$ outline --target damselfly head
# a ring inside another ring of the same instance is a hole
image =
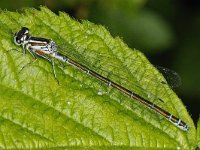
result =
[[[20,45],[24,43],[24,41],[28,39],[29,37],[29,29],[25,27],[22,27],[20,31],[16,32],[14,36],[14,41],[16,45]]]

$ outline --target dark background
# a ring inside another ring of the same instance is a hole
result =
[[[123,38],[124,42],[128,44],[132,48],[136,48],[143,52],[152,63],[169,68],[176,71],[181,76],[182,82],[181,87],[174,89],[186,106],[196,125],[196,123],[199,116],[200,96],[200,20],[200,1],[190,0],[166,0],[162,1],[158,0],[42,0],[38,1],[34,0],[17,0],[17,2],[12,0],[2,0],[0,3],[0,8],[8,10],[15,11],[24,7],[30,7],[39,8],[40,5],[45,5],[50,9],[56,13],[59,11],[65,11],[75,18],[80,19],[86,19],[92,22],[106,26],[113,36],[119,36]]]

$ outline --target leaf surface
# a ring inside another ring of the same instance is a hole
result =
[[[103,26],[94,24],[88,21],[79,22],[71,18],[66,14],[61,12],[57,15],[53,13],[45,7],[41,7],[41,10],[32,9],[28,8],[19,13],[2,11],[0,15],[0,77],[1,81],[0,86],[0,149],[7,149],[44,148],[61,149],[67,148],[74,149],[81,149],[92,147],[95,149],[127,149],[136,148],[157,149],[170,148],[193,149],[195,144],[196,132],[192,121],[184,106],[180,100],[167,84],[162,84],[166,81],[160,73],[151,64],[140,51],[130,49],[119,37],[113,38]],[[133,91],[185,121],[189,126],[189,130],[185,132],[175,126],[163,117],[129,98],[115,89],[111,88],[92,77],[71,66],[67,65],[63,68],[56,60],[56,73],[59,84],[54,77],[51,64],[46,59],[40,58],[32,64],[26,66],[21,72],[21,68],[33,59],[30,54],[24,55],[15,50],[23,52],[22,47],[15,45],[13,41],[13,33],[17,32],[22,26],[29,27],[31,35],[53,39],[61,48],[60,51],[67,54],[78,62],[88,66],[93,70],[118,83]]]
[[[197,145],[200,149],[200,120],[199,118],[197,125]]]

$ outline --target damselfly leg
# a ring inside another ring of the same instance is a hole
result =
[[[28,50],[29,54],[30,53],[33,58],[33,60],[32,60],[26,64],[20,69],[19,73],[23,71],[23,69],[24,69],[30,65],[31,65],[35,62],[37,61],[37,57],[36,56],[32,51]],[[16,51],[14,52],[20,53],[26,56],[26,49],[22,48],[25,50],[23,52],[16,49],[10,49],[6,52]]]
[[[54,60],[46,55],[42,54],[44,53],[39,53],[42,51],[40,50],[35,50],[35,52],[38,56],[42,57],[47,60],[52,64],[52,68],[54,76],[54,77],[58,83],[59,85],[59,82],[57,78],[55,66]],[[33,51],[29,52],[32,53],[33,53]],[[35,56],[36,58],[38,57],[36,56]]]

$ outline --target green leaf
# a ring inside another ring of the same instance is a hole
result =
[[[200,120],[199,118],[197,125],[197,145],[200,149]]]
[[[130,149],[134,148],[159,149],[168,148],[179,149],[193,149],[196,144],[196,131],[193,123],[190,117],[182,103],[175,93],[171,90],[167,84],[162,84],[160,81],[166,82],[162,75],[154,68],[140,51],[136,50],[132,50],[119,38],[113,38],[103,26],[86,21],[79,22],[70,18],[66,13],[61,13],[57,16],[45,7],[41,7],[41,11],[34,9],[24,9],[21,13],[1,11],[0,18],[0,77],[1,81],[0,86],[0,149],[23,149],[38,148],[43,149],[47,148],[58,149],[70,148],[71,149],[81,149],[90,147],[94,149]],[[56,61],[56,69],[57,81],[54,77],[51,64],[46,59],[40,58],[31,65],[26,65],[33,59],[30,54],[23,55],[15,50],[23,51],[22,47],[15,45],[13,41],[13,36],[11,32],[16,33],[22,26],[29,27],[31,35],[53,39],[56,43],[70,53],[73,58],[83,64],[87,64],[95,71],[130,89],[169,112],[184,120],[189,126],[189,130],[185,132],[175,126],[166,119],[124,95],[115,89],[111,88],[92,77],[69,65],[63,67]],[[158,96],[163,102],[156,100]]]

